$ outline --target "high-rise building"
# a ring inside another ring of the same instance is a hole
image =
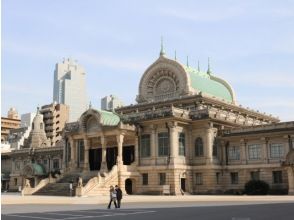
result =
[[[39,113],[43,114],[43,119],[45,126],[45,130],[47,138],[50,139],[51,145],[54,146],[62,139],[62,131],[66,122],[68,122],[69,112],[69,108],[67,105],[61,104],[53,103],[51,104],[42,106]]]
[[[114,109],[118,108],[123,106],[123,102],[115,96],[113,95],[109,95],[111,96],[107,96],[101,99],[101,109],[103,110],[114,111]]]
[[[53,101],[62,104],[69,106],[69,122],[76,121],[87,108],[87,100],[85,82],[85,71],[83,67],[77,64],[77,62],[70,59],[64,59],[62,63],[57,63],[55,68],[54,75]]]

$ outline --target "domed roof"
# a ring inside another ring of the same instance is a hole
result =
[[[211,74],[210,69],[206,72],[201,71],[188,66],[184,65],[177,61],[168,58],[163,55],[161,55],[153,64],[149,66],[142,76],[139,87],[139,94],[137,98],[138,103],[149,102],[178,98],[185,96],[194,95],[200,93],[204,96],[208,96],[226,102],[233,104],[236,104],[235,94],[231,86],[226,81]]]
[[[205,72],[200,71],[190,67],[184,66],[185,71],[188,73],[191,81],[191,86],[196,90],[213,96],[220,99],[224,100],[228,102],[233,103],[235,102],[234,98],[234,94],[230,85],[223,80]]]

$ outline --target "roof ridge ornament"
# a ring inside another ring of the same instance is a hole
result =
[[[210,58],[208,56],[208,65],[207,74],[211,75],[212,71],[211,73],[210,64]]]
[[[165,54],[163,42],[163,38],[161,35],[161,45],[160,56],[164,56]]]
[[[92,109],[92,105],[90,100],[89,105],[89,109]]]
[[[174,60],[177,61],[177,53],[175,49],[175,55]]]
[[[199,59],[198,62],[198,67],[197,68],[198,72],[200,72],[200,68]]]
[[[187,56],[186,66],[189,67],[189,57]]]

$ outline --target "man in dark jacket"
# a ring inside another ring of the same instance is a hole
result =
[[[122,192],[120,188],[119,189],[118,185],[116,185],[115,188],[117,195],[117,204],[118,208],[120,208],[122,196]]]

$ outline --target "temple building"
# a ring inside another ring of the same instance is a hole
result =
[[[17,191],[23,188],[25,184],[25,180],[27,179],[32,187],[38,185],[41,181],[49,176],[49,173],[58,172],[59,174],[62,164],[63,145],[60,141],[60,145],[56,145],[52,146],[50,140],[46,136],[45,129],[45,125],[43,120],[43,116],[40,112],[38,107],[36,115],[33,120],[31,130],[28,137],[24,139],[24,143],[18,148],[13,148],[9,154],[9,156],[11,159],[11,166],[9,182],[9,191]]]
[[[213,74],[210,68],[206,71],[192,68],[166,56],[162,46],[159,58],[145,70],[139,84],[139,90],[136,104],[117,108],[113,111],[97,110],[90,106],[80,117],[78,121],[65,124],[63,135],[64,140],[62,174],[59,180],[42,188],[43,192],[49,191],[58,195],[59,191],[53,192],[53,188],[60,189],[62,185],[74,179],[78,179],[75,186],[75,195],[84,196],[108,194],[109,186],[118,184],[126,194],[170,194],[174,195],[187,194],[237,194],[243,192],[245,183],[253,179],[265,180],[270,186],[271,193],[294,193],[294,158],[293,154],[294,122],[288,122],[280,123],[278,118],[238,105],[235,93],[229,83]]]

